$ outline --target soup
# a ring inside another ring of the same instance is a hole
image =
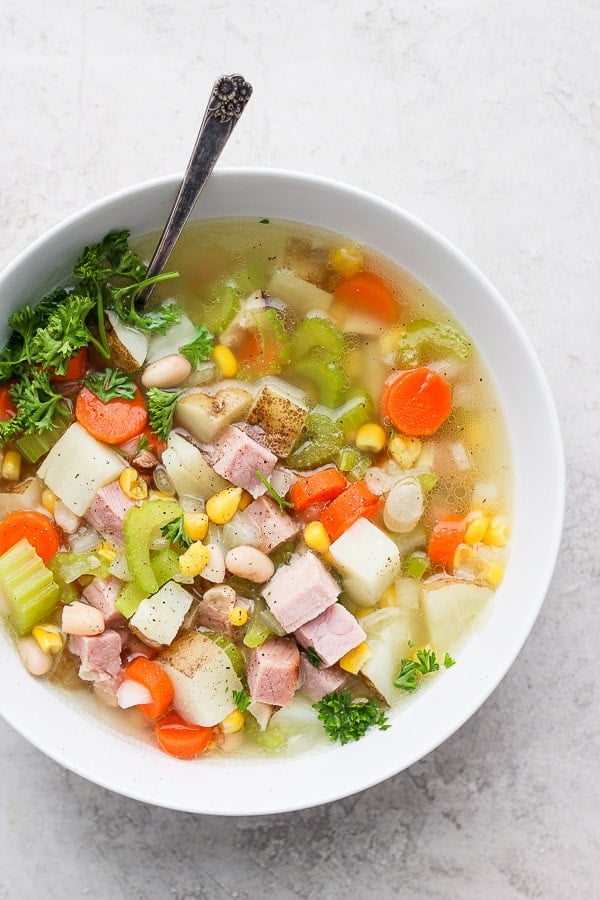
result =
[[[236,753],[293,749],[322,734],[345,743],[389,725],[387,709],[452,667],[462,639],[489,607],[506,565],[510,530],[511,477],[505,429],[487,373],[470,340],[426,288],[389,261],[332,233],[289,222],[227,218],[188,225],[144,313],[134,306],[157,235],[128,244],[127,232],[114,232],[84,251],[67,286],[11,316],[12,336],[0,356],[0,438],[3,444],[0,491],[0,604],[30,674],[86,690],[152,737],[163,751],[185,759],[212,751]]]

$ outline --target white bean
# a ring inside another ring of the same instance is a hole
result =
[[[231,586],[224,584],[220,584],[205,591],[202,599],[211,604],[228,603],[235,604],[237,596],[235,591]]]
[[[47,674],[50,670],[52,666],[52,658],[50,654],[44,653],[34,638],[29,636],[19,640],[17,649],[23,663],[28,672],[32,675],[37,676],[42,676]]]
[[[268,556],[254,547],[242,545],[229,550],[225,558],[226,568],[233,574],[256,583],[263,583],[269,580],[274,572],[274,564]]]
[[[398,533],[408,533],[414,529],[422,515],[424,506],[421,486],[417,478],[411,477],[399,480],[389,493],[384,506],[383,514],[385,526],[391,531]]]
[[[207,564],[201,574],[203,578],[211,582],[220,583],[225,579],[225,562],[223,553],[219,545],[214,543],[208,543],[206,546],[209,551],[209,559]]]
[[[172,354],[149,364],[145,369],[141,378],[142,384],[146,387],[157,387],[164,388],[173,387],[179,385],[190,375],[192,367],[190,361],[185,357],[179,354]]]
[[[74,534],[79,528],[82,519],[77,516],[61,501],[57,500],[55,503],[53,513],[56,524],[68,535]]]
[[[86,636],[93,636],[102,633],[105,629],[105,624],[103,616],[99,609],[79,601],[75,601],[64,607],[62,613],[62,629],[64,633]]]

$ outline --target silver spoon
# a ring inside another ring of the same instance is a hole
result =
[[[245,107],[252,93],[252,86],[239,74],[221,77],[214,84],[199,132],[178,193],[155,251],[149,264],[146,277],[153,277],[162,271],[185,225],[202,190]],[[150,285],[140,291],[135,302],[137,308],[142,309],[147,305],[154,286]]]

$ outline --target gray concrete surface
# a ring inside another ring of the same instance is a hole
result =
[[[425,897],[429,900],[598,897],[600,778],[598,577],[600,253],[600,67],[600,6],[595,1],[439,0],[418,3],[368,2],[259,2],[33,0],[0,8],[0,265],[63,216],[119,187],[183,167],[213,78],[224,72],[240,70],[255,84],[255,95],[223,162],[296,168],[348,180],[395,201],[445,233],[488,273],[523,322],[541,357],[556,397],[564,431],[569,471],[568,507],[562,551],[547,602],[523,653],[494,695],[461,731],[412,769],[361,795],[311,811],[254,819],[203,818],[160,810],[112,795],[65,772],[0,723],[0,899],[84,898],[274,898]]]

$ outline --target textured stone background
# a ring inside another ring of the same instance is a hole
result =
[[[546,605],[519,660],[489,701],[459,733],[412,769],[363,794],[316,810],[256,819],[202,818],[160,810],[112,795],[63,771],[27,744],[6,725],[0,725],[0,899],[79,898],[347,898],[597,898],[600,849],[599,629],[598,604],[599,369],[600,91],[598,0],[503,0],[431,0],[427,2],[219,2],[212,0],[31,0],[26,4],[2,4],[0,15],[0,265],[61,217],[117,188],[184,167],[211,83],[222,72],[241,71],[255,85],[255,96],[224,157],[224,164],[258,164],[300,169],[348,180],[395,201],[446,234],[490,276],[523,322],[543,362],[556,397],[564,431],[569,471],[568,507],[562,552]]]

